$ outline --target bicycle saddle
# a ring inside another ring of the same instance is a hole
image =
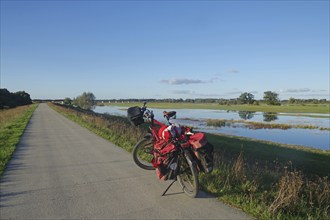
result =
[[[163,116],[167,118],[168,119],[176,115],[176,111],[168,111],[170,112],[164,111],[163,114]]]

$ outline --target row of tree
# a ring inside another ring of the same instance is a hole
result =
[[[256,100],[253,94],[246,92],[242,93],[238,98],[234,99],[181,99],[183,98],[177,99],[118,99],[96,100],[95,95],[90,92],[85,92],[73,99],[68,98],[62,99],[63,104],[70,105],[74,105],[86,110],[92,110],[96,104],[97,101],[102,102],[141,102],[145,101],[150,102],[159,102],[182,103],[186,102],[193,103],[218,103],[222,105],[248,104],[252,105],[259,105],[260,102],[270,105],[279,105],[288,103],[291,104],[323,104],[329,102],[325,99],[319,99],[321,100],[313,99],[296,99],[290,98],[289,100],[285,100],[281,101],[278,96],[277,92],[267,91],[263,93],[264,95],[262,100]]]
[[[218,98],[220,99],[212,98],[207,98],[203,99],[199,98],[193,99],[181,99],[183,98],[176,99],[115,99],[97,100],[103,102],[144,102],[142,101],[152,102],[187,103],[217,103],[221,105],[227,105],[248,104],[259,105],[260,103],[264,103],[270,105],[293,104],[324,104],[330,102],[325,99],[299,99],[291,98],[288,100],[280,100],[278,93],[270,91],[266,91],[264,94],[263,99],[259,100],[256,100],[253,94],[246,92],[242,93],[238,98],[226,99]]]
[[[0,109],[11,108],[13,108],[19,106],[32,104],[32,101],[29,94],[24,91],[20,91],[16,92],[13,93],[8,91],[7,89],[3,88],[4,89],[0,89]]]
[[[264,94],[263,100],[266,104],[271,105],[280,105],[281,103],[279,97],[278,99],[278,94],[275,92],[269,91],[265,91]],[[237,99],[240,104],[258,104],[256,100],[255,101],[254,96],[252,93],[244,92],[246,93],[242,93]]]

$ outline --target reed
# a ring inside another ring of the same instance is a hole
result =
[[[330,199],[330,183],[327,176],[323,177],[306,175],[301,171],[296,171],[291,167],[290,162],[286,163],[270,162],[264,163],[256,161],[253,164],[249,163],[242,150],[236,158],[232,159],[216,156],[216,158],[222,158],[221,164],[217,160],[217,165],[214,171],[210,174],[205,174],[201,173],[199,177],[202,189],[215,195],[222,201],[239,208],[257,218],[262,219],[329,219],[329,215],[330,207],[329,203]],[[216,154],[221,153],[217,150]]]
[[[238,124],[243,124],[246,128],[253,129],[280,129],[285,130],[293,128],[308,129],[330,130],[330,128],[321,127],[312,125],[296,125],[284,124],[270,123],[254,122],[242,120],[237,120],[217,119],[207,119],[206,122],[208,126],[221,127],[232,127],[237,125]]]

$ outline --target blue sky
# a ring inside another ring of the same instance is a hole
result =
[[[97,99],[114,98],[236,98],[243,92],[252,92],[258,100],[262,98],[264,92],[270,90],[278,93],[280,99],[295,98],[329,98],[329,1],[1,1],[1,88],[6,88],[12,92],[24,90],[30,94],[33,99],[44,98],[73,98],[87,91],[93,92]]]

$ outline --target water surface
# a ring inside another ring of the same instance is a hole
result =
[[[251,138],[288,144],[298,145],[311,147],[326,150],[330,150],[330,131],[315,129],[298,129],[294,128],[286,130],[278,129],[250,129],[245,127],[243,123],[236,123],[223,127],[217,127],[207,126],[205,119],[212,119],[242,120],[267,123],[273,123],[295,125],[309,125],[326,128],[330,128],[330,121],[329,114],[309,114],[312,116],[327,116],[322,118],[318,118],[305,116],[301,116],[294,114],[268,113],[258,112],[236,111],[215,110],[195,109],[152,109],[157,120],[164,121],[162,112],[173,110],[177,112],[177,118],[176,120],[179,124],[196,127],[198,130],[211,133],[220,133]],[[100,113],[107,113],[115,115],[126,116],[126,109],[122,107],[110,106],[97,106],[94,111]]]

